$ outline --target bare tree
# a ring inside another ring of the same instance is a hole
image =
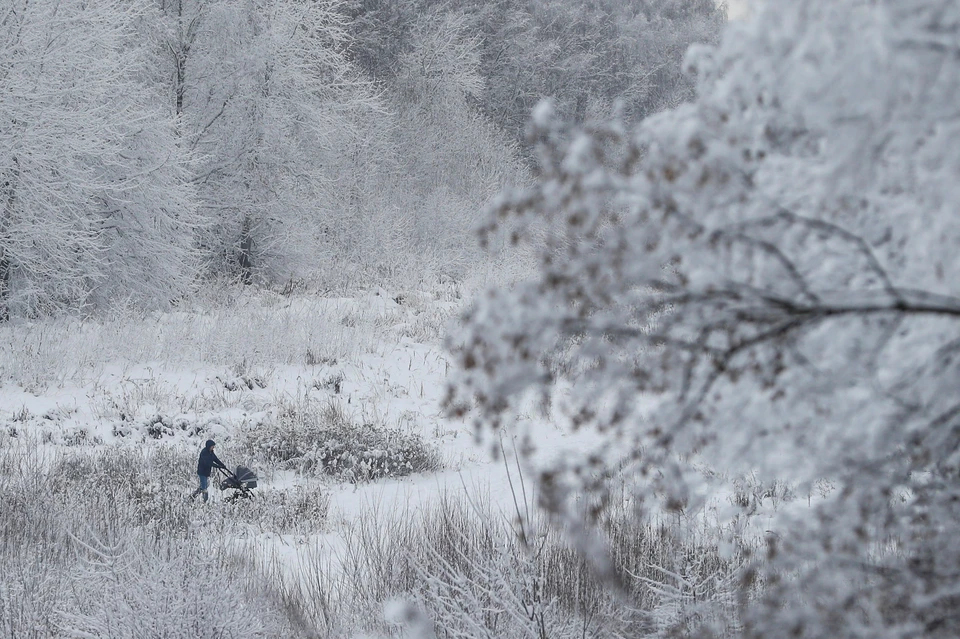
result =
[[[573,527],[584,512],[576,496],[593,493],[596,514],[608,498],[603,478],[619,472],[633,481],[635,500],[680,511],[703,502],[698,465],[729,471],[753,470],[807,484],[828,477],[838,486],[835,495],[801,517],[786,517],[741,581],[742,613],[746,636],[849,637],[955,636],[960,630],[956,585],[960,579],[960,456],[958,256],[959,148],[960,12],[950,0],[886,0],[882,2],[772,0],[751,22],[730,26],[720,46],[692,50],[687,57],[698,86],[697,99],[631,129],[617,120],[571,133],[542,105],[529,132],[538,149],[542,178],[530,192],[507,194],[494,210],[483,237],[505,231],[521,242],[531,229],[548,228],[534,280],[483,298],[465,315],[466,329],[450,341],[460,366],[447,403],[452,413],[476,412],[478,429],[499,428],[534,404],[572,428],[593,428],[599,433],[597,446],[539,470],[543,507]]]

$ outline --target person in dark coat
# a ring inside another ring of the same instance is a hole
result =
[[[204,502],[208,501],[208,491],[209,480],[213,467],[226,469],[226,467],[219,459],[214,452],[215,442],[207,439],[204,449],[200,452],[197,469],[197,473],[199,480],[199,486],[191,495],[191,501],[198,495],[202,494]]]

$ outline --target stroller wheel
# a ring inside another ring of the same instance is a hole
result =
[[[253,499],[253,495],[252,491],[242,488],[237,490],[232,494],[225,498],[226,503],[233,503],[239,500]]]

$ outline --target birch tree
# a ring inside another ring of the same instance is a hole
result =
[[[510,290],[490,292],[465,315],[465,329],[450,341],[460,367],[446,404],[455,415],[474,411],[480,433],[515,423],[513,416],[534,406],[569,428],[596,430],[598,445],[538,469],[542,506],[573,530],[611,498],[603,478],[622,473],[643,509],[694,510],[705,501],[703,465],[725,472],[754,471],[807,485],[827,477],[838,487],[830,498],[777,522],[762,556],[753,557],[739,584],[745,637],[955,637],[960,631],[956,585],[960,580],[960,407],[957,403],[960,311],[960,219],[956,211],[960,198],[960,5],[950,0],[771,0],[748,22],[730,25],[718,47],[695,47],[686,58],[697,85],[696,99],[632,128],[616,120],[571,132],[542,105],[529,132],[538,149],[542,178],[529,192],[505,194],[482,234],[486,240],[503,231],[524,242],[530,228],[548,227],[535,278]],[[532,459],[537,442],[529,438],[524,449]]]

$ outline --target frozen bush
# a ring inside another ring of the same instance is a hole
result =
[[[305,398],[298,403],[282,406],[275,420],[249,427],[241,434],[241,445],[249,455],[261,458],[267,463],[295,470],[306,475],[325,475],[348,481],[370,481],[386,477],[398,477],[438,469],[441,465],[439,453],[419,436],[396,428],[388,428],[372,423],[355,423],[348,418],[338,404],[331,402],[321,404]]]

